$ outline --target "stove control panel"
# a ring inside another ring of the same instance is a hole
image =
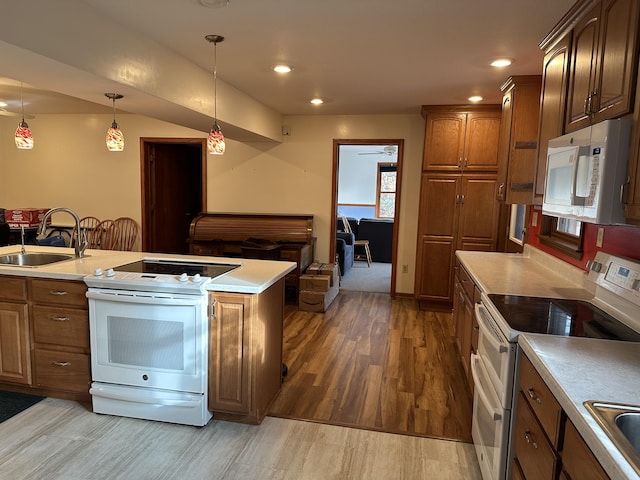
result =
[[[640,264],[632,260],[619,257],[601,251],[597,253],[595,258],[588,263],[589,273],[589,279],[593,281],[600,286],[614,293],[635,304],[640,306]]]

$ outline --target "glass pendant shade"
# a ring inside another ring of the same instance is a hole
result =
[[[215,123],[212,128],[208,136],[207,143],[207,149],[208,153],[213,154],[221,155],[225,153],[225,140],[223,135],[217,123]]]
[[[32,149],[34,145],[33,135],[27,123],[23,120],[19,124],[15,132],[15,144],[18,149]]]
[[[107,131],[106,136],[106,144],[108,151],[124,151],[124,136],[117,123],[113,122],[111,126]]]

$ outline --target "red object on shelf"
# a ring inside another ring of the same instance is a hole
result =
[[[19,227],[31,228],[38,227],[44,216],[51,208],[25,208],[21,209],[5,209],[5,222],[12,228],[21,228]]]

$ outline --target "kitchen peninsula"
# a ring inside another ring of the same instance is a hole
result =
[[[89,400],[90,358],[87,287],[83,279],[100,269],[104,272],[145,259],[156,259],[231,264],[240,266],[204,284],[202,294],[206,296],[208,324],[208,406],[217,418],[260,424],[269,405],[280,390],[282,371],[282,325],[284,313],[284,277],[297,266],[293,262],[97,250],[86,250],[84,258],[75,258],[37,267],[0,265],[0,312],[3,320],[0,326],[0,348],[4,359],[0,373],[0,386],[5,389],[83,401]],[[64,253],[73,255],[73,248],[26,246],[27,253]],[[20,246],[0,247],[0,255],[20,253]]]

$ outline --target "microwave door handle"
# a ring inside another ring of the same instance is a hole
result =
[[[476,386],[475,390],[478,394],[478,396],[484,405],[487,410],[491,413],[494,421],[499,421],[503,418],[500,412],[493,408],[486,394],[484,389],[488,386],[482,382],[477,371],[480,367],[481,368],[479,356],[475,354],[471,354],[471,371],[475,386]]]
[[[490,315],[486,309],[482,304],[478,303],[475,306],[476,319],[477,319],[480,329],[485,332],[487,340],[491,346],[493,348],[500,353],[504,353],[508,352],[509,348],[501,342],[499,338],[495,334],[492,329],[487,322],[486,317]]]
[[[570,194],[571,194],[571,205],[581,206],[585,206],[585,197],[577,195],[577,188],[578,182],[583,183],[587,180],[589,184],[593,183],[593,179],[589,177],[590,166],[589,155],[590,146],[580,146],[576,152],[576,159],[574,163]],[[585,162],[588,162],[585,168]]]

